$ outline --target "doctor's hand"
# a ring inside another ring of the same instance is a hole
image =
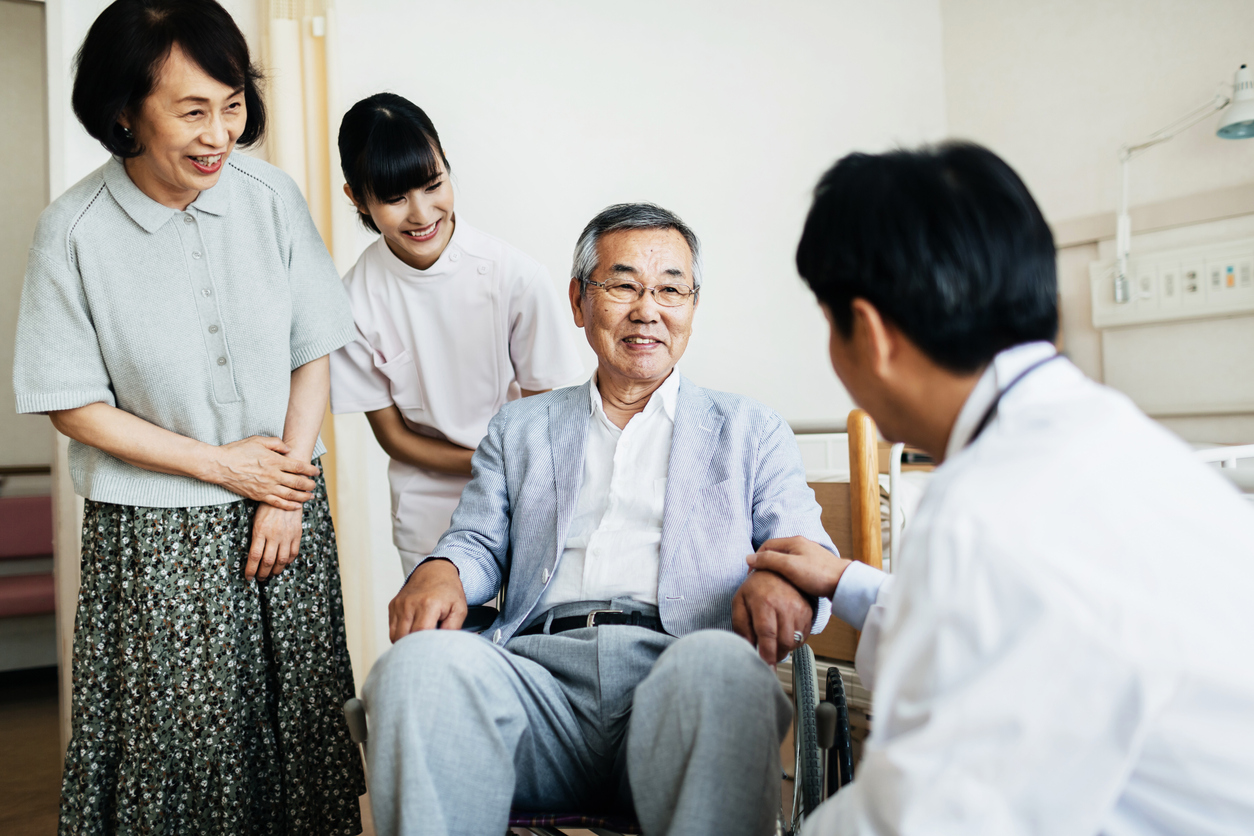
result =
[[[439,629],[457,630],[461,628],[468,611],[464,590],[457,567],[449,560],[437,558],[428,560],[417,567],[402,590],[389,604],[389,621],[390,639],[394,643],[408,634],[422,630]]]
[[[814,616],[812,605],[793,585],[775,573],[767,571],[753,571],[737,591],[732,602],[733,630],[756,647],[761,658],[769,665],[777,664],[809,635]],[[802,641],[796,641],[794,633],[801,633]]]
[[[816,543],[800,536],[768,540],[763,543],[755,554],[748,556],[747,561],[751,569],[774,572],[786,579],[804,593],[819,598],[831,598],[844,571],[852,561],[835,555]]]

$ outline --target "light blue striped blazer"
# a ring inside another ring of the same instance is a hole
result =
[[[681,377],[675,417],[660,548],[658,603],[663,626],[676,637],[703,628],[731,629],[731,599],[747,575],[746,557],[768,538],[802,535],[836,552],[820,521],[820,508],[806,482],[799,450],[790,428],[776,412],[748,398],[701,388]],[[433,555],[449,559],[457,566],[469,605],[485,604],[497,594],[503,576],[508,578],[506,607],[488,633],[503,643],[528,621],[562,555],[579,494],[590,413],[589,383],[507,403],[493,419],[472,460],[472,478]],[[821,598],[814,631],[821,630],[828,618],[831,602]]]

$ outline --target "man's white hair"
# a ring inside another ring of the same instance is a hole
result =
[[[653,203],[626,203],[609,206],[591,220],[580,235],[575,248],[571,275],[581,282],[581,294],[586,288],[598,265],[598,242],[606,233],[622,230],[651,229],[673,229],[682,235],[690,249],[693,284],[694,290],[700,288],[702,271],[700,243],[694,232],[675,214]]]

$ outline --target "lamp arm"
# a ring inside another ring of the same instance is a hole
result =
[[[1130,251],[1131,227],[1129,211],[1129,164],[1132,158],[1150,148],[1170,140],[1179,134],[1229,105],[1232,101],[1221,86],[1212,99],[1152,133],[1142,142],[1122,146],[1118,153],[1121,165],[1121,184],[1119,210],[1116,228],[1116,266],[1114,286],[1115,301],[1120,304],[1131,302],[1131,288],[1127,273],[1127,267]]]

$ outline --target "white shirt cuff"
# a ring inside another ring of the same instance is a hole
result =
[[[881,586],[887,577],[885,573],[856,560],[843,571],[832,598],[832,614],[857,630],[862,630],[869,610],[875,603]]]

